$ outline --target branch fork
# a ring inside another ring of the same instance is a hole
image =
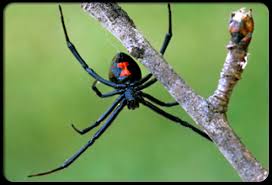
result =
[[[229,44],[227,46],[228,52],[222,69],[217,87],[213,94],[207,99],[203,98],[194,91],[185,82],[166,61],[150,44],[137,29],[133,21],[123,9],[115,3],[82,3],[80,7],[92,17],[97,20],[123,44],[131,55],[137,59],[157,78],[180,105],[191,117],[209,136],[222,154],[237,172],[243,181],[262,181],[266,179],[269,171],[264,168],[260,164],[240,140],[233,130],[229,125],[226,114],[228,105],[232,91],[237,83],[241,78],[242,73],[248,61],[247,60],[248,55],[247,50],[251,40],[254,28],[254,24],[252,14],[252,10],[241,9],[231,13],[231,17],[229,23],[229,30],[231,37]]]
[[[227,45],[228,53],[223,67],[221,72],[219,81],[218,86],[213,95],[208,98],[208,100],[213,106],[216,111],[223,113],[227,112],[227,108],[232,91],[234,87],[241,78],[242,73],[247,63],[247,49],[250,43],[252,36],[254,28],[254,23],[252,15],[252,10],[247,10],[245,7],[231,13],[231,17],[229,23],[229,30],[231,37],[229,44]]]

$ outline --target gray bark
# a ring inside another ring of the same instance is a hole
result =
[[[157,52],[137,29],[135,25],[128,15],[120,6],[115,3],[82,3],[82,7],[89,15],[97,20],[125,46],[130,54],[142,63],[163,85],[167,90],[180,105],[190,116],[209,136],[222,154],[237,172],[243,181],[262,181],[266,179],[268,175],[268,171],[258,162],[252,154],[241,141],[230,126],[226,115],[227,107],[232,90],[240,78],[244,67],[240,62],[246,62],[247,47],[236,47],[237,45],[228,45],[228,53],[222,70],[217,89],[213,95],[206,99],[199,95],[189,86],[185,82],[166,61],[159,52]]]

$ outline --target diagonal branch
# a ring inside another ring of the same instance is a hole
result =
[[[140,61],[164,86],[168,91],[181,106],[192,118],[195,122],[201,126],[214,142],[222,154],[230,163],[240,176],[243,181],[263,181],[268,175],[268,171],[262,167],[260,163],[255,158],[247,149],[229,125],[226,115],[226,109],[233,86],[233,81],[237,81],[241,78],[236,76],[239,73],[228,73],[235,69],[237,65],[232,65],[241,59],[245,59],[247,47],[251,38],[252,32],[245,36],[236,29],[239,22],[235,21],[230,21],[230,31],[232,35],[231,43],[228,46],[229,51],[226,62],[222,71],[218,87],[213,96],[206,100],[191,89],[185,82],[173,69],[166,61],[159,52],[157,52],[137,29],[135,25],[126,12],[119,6],[115,3],[82,3],[82,8],[91,16],[97,20],[125,46],[131,55]],[[228,82],[224,84],[225,78],[229,78]],[[238,19],[232,13],[234,20]],[[243,12],[240,17],[244,16]]]

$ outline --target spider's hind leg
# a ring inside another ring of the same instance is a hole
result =
[[[165,36],[165,38],[162,46],[160,50],[160,52],[163,56],[164,54],[166,49],[169,44],[170,41],[172,37],[172,18],[170,5],[168,2],[168,20],[169,24],[168,31]]]
[[[172,37],[172,17],[170,4],[168,2],[168,31],[165,36],[163,43],[163,44],[161,47],[160,52],[163,56],[165,52],[167,48],[167,47],[169,44]],[[153,81],[153,83],[152,84],[156,82],[158,80],[156,78],[152,79]],[[150,72],[146,77],[149,75],[152,75]]]
[[[96,80],[93,82],[92,89],[96,94],[98,96],[101,98],[105,98],[110,97],[115,95],[120,94],[125,90],[122,89],[117,89],[115,90],[104,94],[100,92],[100,91],[96,86],[96,85],[98,81]]]
[[[74,56],[87,73],[89,74],[95,79],[108,86],[115,88],[125,87],[125,85],[123,84],[117,84],[107,80],[103,78],[99,75],[91,68],[90,68],[84,60],[79,53],[76,48],[70,40],[67,32],[64,20],[64,18],[61,6],[59,4],[59,9],[61,21],[63,29],[65,36],[66,42],[69,49]]]

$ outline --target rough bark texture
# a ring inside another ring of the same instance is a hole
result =
[[[198,124],[199,124],[210,137],[224,156],[238,173],[243,181],[263,181],[268,175],[268,171],[261,166],[261,165],[247,149],[229,125],[226,115],[226,111],[230,96],[235,84],[240,79],[244,65],[240,65],[246,63],[247,50],[253,30],[250,33],[247,29],[246,36],[244,30],[237,30],[237,18],[232,14],[234,21],[230,21],[231,42],[228,46],[228,52],[225,64],[222,70],[218,86],[213,95],[206,100],[191,89],[185,82],[173,69],[165,60],[160,53],[156,51],[136,28],[135,25],[126,12],[119,7],[116,3],[82,3],[82,8],[90,15],[97,20],[125,46],[130,54],[141,62],[164,86],[168,91],[181,106],[192,118]],[[242,17],[248,12],[242,12]]]
[[[228,53],[223,67],[221,72],[219,81],[218,86],[216,90],[212,96],[207,100],[213,105],[216,110],[223,113],[227,112],[227,108],[232,91],[234,87],[241,78],[242,73],[247,63],[247,48],[250,43],[254,29],[254,23],[252,15],[252,10],[247,11],[244,7],[234,12],[232,12],[231,17],[229,23],[229,30],[231,37],[229,44],[227,45]]]
[[[223,68],[220,75],[220,78],[217,89],[211,97],[209,97],[209,101],[216,107],[217,111],[222,112],[226,112],[229,101],[232,91],[234,87],[241,78],[243,68],[246,64],[246,55],[247,55],[246,51],[237,48],[235,49],[229,49]]]

